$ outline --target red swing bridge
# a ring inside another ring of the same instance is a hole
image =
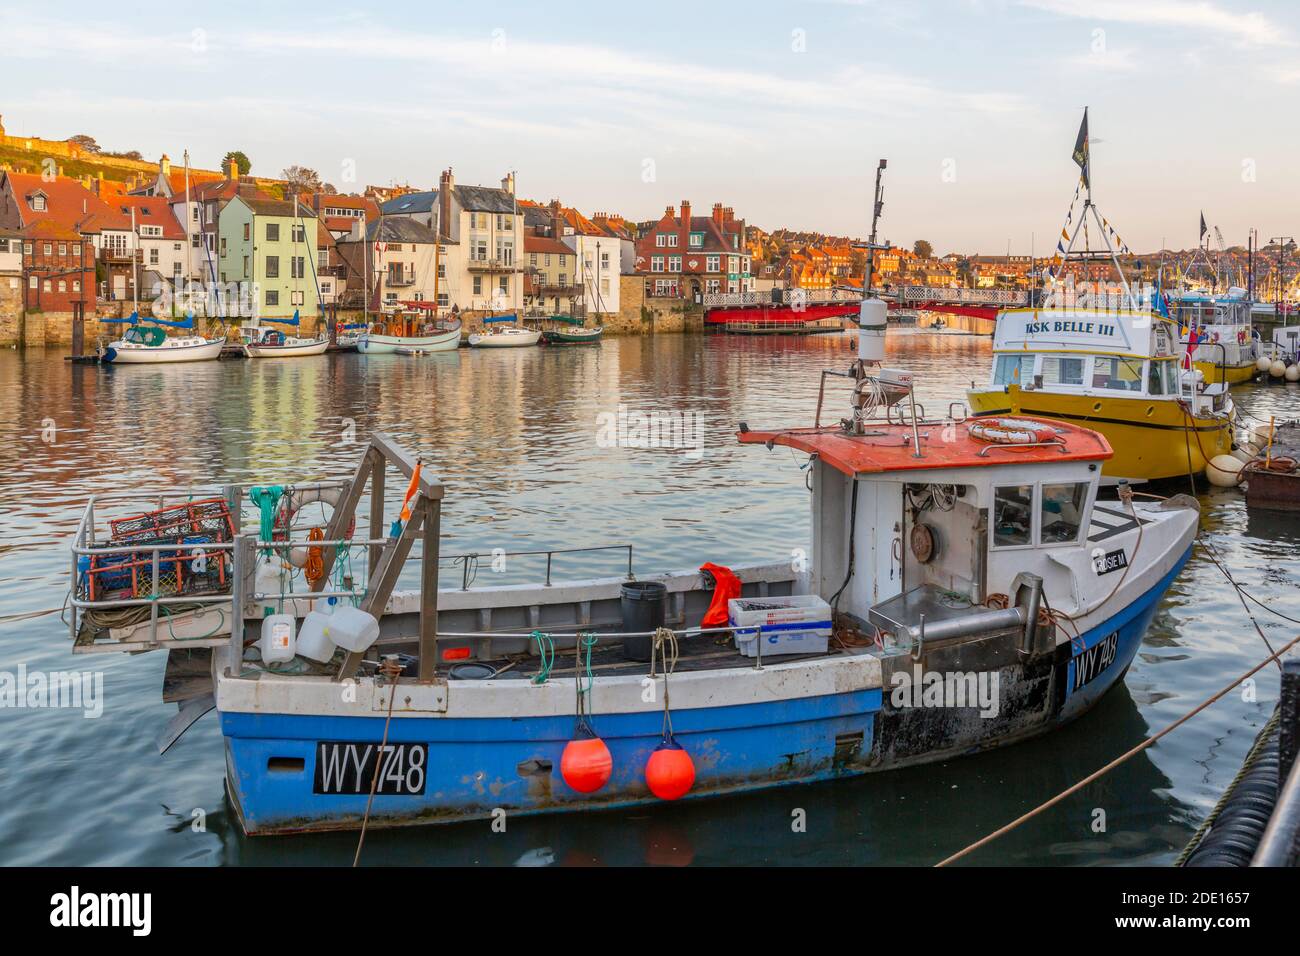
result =
[[[862,299],[861,291],[850,289],[811,290],[797,289],[774,289],[769,292],[711,293],[703,295],[706,329],[736,334],[797,335],[839,331],[845,327],[844,318],[856,316]],[[988,320],[990,332],[999,310],[1029,306],[1030,294],[1022,290],[980,289],[905,286],[892,289],[886,288],[878,293],[892,311],[937,312]]]

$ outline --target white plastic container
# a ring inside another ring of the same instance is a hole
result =
[[[296,654],[295,620],[292,614],[273,614],[263,619],[261,636],[259,643],[262,661],[269,664],[291,661]]]
[[[761,625],[762,655],[825,653],[828,648],[832,627],[832,613],[829,604],[816,595],[795,595],[787,597],[735,598],[728,601],[729,623],[733,628],[737,647],[744,656],[757,657],[759,629]]]
[[[337,607],[329,616],[325,634],[332,643],[350,652],[362,652],[368,649],[379,637],[379,623],[373,615],[345,603]]]
[[[305,617],[297,638],[297,654],[322,663],[329,661],[335,653],[336,646],[329,636],[329,630],[334,615],[315,609]]]

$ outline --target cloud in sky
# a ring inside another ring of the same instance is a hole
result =
[[[1292,41],[1281,28],[1257,11],[1235,12],[1204,0],[1019,0],[1023,6],[1074,18],[1168,27],[1190,28],[1217,33],[1243,44],[1254,46],[1272,46],[1291,45]]]
[[[17,61],[0,103],[10,130],[56,136],[85,131],[109,148],[175,156],[188,147],[196,165],[211,168],[228,148],[245,148],[263,175],[302,163],[343,189],[403,182],[428,187],[448,164],[467,182],[493,182],[513,167],[529,196],[646,217],[683,198],[725,202],[759,225],[860,232],[876,158],[890,158],[891,239],[926,236],[942,246],[977,248],[992,230],[1027,250],[1029,234],[1054,230],[1063,180],[1072,189],[1070,150],[1082,105],[1090,103],[1097,136],[1096,174],[1112,217],[1132,243],[1163,234],[1163,206],[1191,196],[1251,220],[1251,204],[1280,216],[1300,203],[1268,177],[1282,174],[1300,133],[1266,121],[1293,97],[1299,73],[1291,63],[1279,0],[1096,0],[970,0],[826,2],[750,1],[744,18],[697,0],[665,0],[656,16],[625,6],[600,19],[513,3],[436,9],[400,1],[371,13],[324,3],[309,19],[257,6],[257,0],[228,0],[229,7],[176,9],[156,26],[114,21],[90,4],[61,21],[35,8],[0,10],[0,32]],[[1165,103],[1162,121],[1173,129],[1225,117],[1241,123],[1241,136],[1216,138],[1172,167],[1151,139],[1151,102]],[[1221,79],[1232,72],[1262,80],[1248,100]],[[1241,188],[1241,155],[1259,159],[1260,184]],[[1090,36],[1104,26],[1106,48],[1093,53]],[[346,160],[358,170],[355,184],[339,179]],[[658,165],[654,183],[641,178],[647,157]],[[1207,68],[1190,70],[1187,51],[1197,51]],[[808,40],[802,53],[791,41],[796,30]],[[1265,13],[1238,12],[1271,2]]]

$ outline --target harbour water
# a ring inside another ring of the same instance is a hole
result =
[[[222,739],[210,715],[161,758],[154,740],[175,707],[160,700],[163,654],[72,656],[60,617],[68,563],[65,545],[88,494],[210,488],[221,480],[268,482],[349,474],[368,431],[383,428],[417,451],[446,483],[443,552],[516,551],[635,542],[638,571],[790,558],[809,535],[802,455],[739,446],[732,437],[740,420],[755,426],[811,423],[822,368],[847,369],[853,357],[851,336],[816,336],[801,340],[665,335],[618,338],[574,349],[463,350],[419,359],[338,355],[294,361],[233,361],[117,368],[72,365],[56,352],[0,353],[0,675],[89,669],[103,674],[103,715],[89,719],[79,710],[0,706],[0,864],[348,864],[356,833],[246,839],[223,798]],[[1123,684],[1082,720],[1048,737],[981,756],[846,781],[629,811],[511,820],[502,834],[485,823],[370,832],[363,859],[374,864],[931,864],[1052,796],[1170,722],[1268,653],[1236,594],[1200,548],[1170,591]],[[1159,864],[1171,862],[1226,786],[1277,700],[1277,671],[1272,669],[1103,779],[969,859],[986,864]],[[1300,621],[1300,521],[1248,515],[1239,491],[1202,491],[1202,530],[1239,582],[1273,610]],[[889,363],[913,369],[927,415],[939,417],[989,365],[986,337],[891,333]],[[619,413],[677,416],[686,447],[607,447]],[[1233,391],[1244,414],[1296,418],[1297,387],[1251,385]],[[618,573],[619,556],[558,557],[554,576]],[[1299,628],[1251,603],[1263,632],[1275,647]],[[508,563],[501,581],[541,579],[545,567],[521,558]],[[843,380],[830,380],[823,419],[835,420],[847,406]]]

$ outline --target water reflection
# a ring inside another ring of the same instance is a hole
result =
[[[35,541],[72,532],[87,494],[123,490],[211,489],[221,482],[349,475],[360,441],[377,428],[408,442],[447,483],[444,551],[522,550],[635,541],[638,569],[776,559],[808,537],[807,498],[798,454],[738,446],[733,437],[740,420],[754,427],[812,422],[822,368],[846,369],[854,356],[851,336],[816,336],[796,342],[759,338],[664,335],[607,340],[596,347],[457,352],[421,358],[345,355],[298,362],[219,362],[171,367],[98,368],[68,364],[55,354],[0,352],[0,670],[94,668],[105,672],[106,710],[99,721],[64,712],[0,710],[0,863],[349,863],[355,834],[247,840],[239,833],[223,797],[223,745],[214,720],[206,717],[163,759],[152,742],[173,710],[160,701],[162,656],[73,658],[57,614],[23,617],[60,605],[66,588],[66,553]],[[368,834],[365,859],[372,863],[544,865],[782,863],[933,863],[1073,783],[1181,714],[1262,656],[1262,643],[1217,569],[1198,553],[1171,589],[1123,686],[1081,721],[1043,740],[971,758],[847,781],[645,810],[511,820],[506,834],[491,834],[486,823]],[[973,858],[980,863],[1168,862],[1231,778],[1276,698],[1276,672],[1262,672],[1253,702],[1233,694],[1129,764]],[[1300,520],[1247,514],[1238,491],[1202,494],[1205,531],[1243,584],[1282,613],[1300,618],[1294,552]],[[889,361],[917,373],[919,401],[938,416],[989,368],[989,341],[978,336],[889,336]],[[619,407],[699,413],[704,453],[695,460],[678,449],[601,448],[597,442],[598,416]],[[1245,414],[1295,418],[1296,387],[1236,389]],[[623,558],[610,554],[558,558],[557,575],[612,572]],[[842,379],[827,383],[825,419],[844,415],[849,395]],[[512,561],[503,580],[541,577],[540,562]],[[1272,642],[1294,627],[1257,609],[1258,621]],[[790,828],[795,809],[806,811],[806,833]],[[1105,832],[1091,829],[1096,809],[1106,810]],[[41,440],[47,420],[55,425],[54,441]]]

